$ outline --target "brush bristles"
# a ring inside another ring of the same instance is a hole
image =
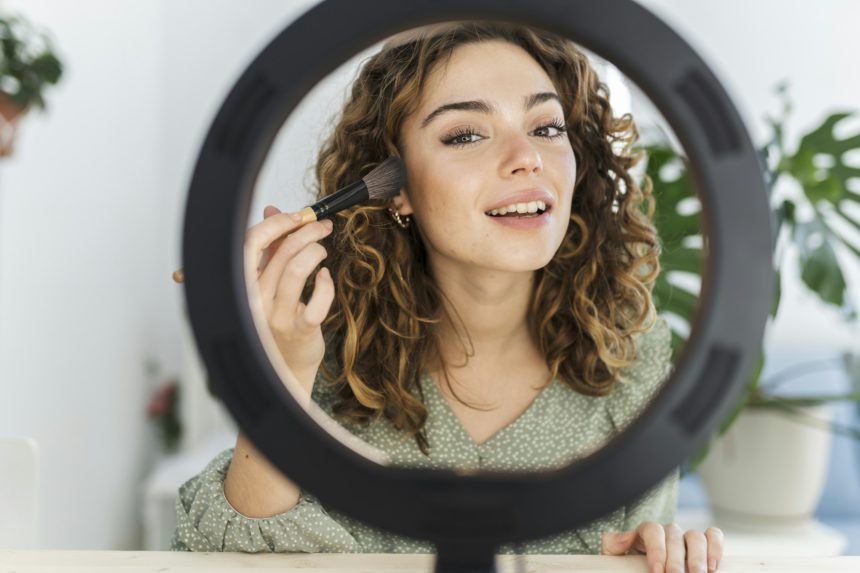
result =
[[[390,156],[364,177],[362,180],[367,187],[369,200],[384,200],[399,194],[400,190],[405,184],[405,168],[401,159],[396,156]]]

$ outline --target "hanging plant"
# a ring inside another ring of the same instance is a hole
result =
[[[63,65],[56,55],[50,38],[46,32],[36,30],[26,19],[19,15],[0,17],[0,158],[12,154],[15,136],[19,120],[32,108],[43,110],[47,109],[43,93],[47,86],[57,84],[63,74]]]

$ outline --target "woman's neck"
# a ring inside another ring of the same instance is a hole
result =
[[[494,365],[502,366],[513,361],[521,361],[524,355],[533,355],[536,349],[530,333],[527,319],[533,291],[534,271],[521,273],[501,273],[471,272],[443,273],[436,283],[445,295],[442,301],[445,312],[436,332],[442,357],[449,366],[462,366],[467,360],[487,366]]]

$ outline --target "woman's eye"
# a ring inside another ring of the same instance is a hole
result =
[[[542,130],[554,130],[558,133],[549,133],[542,137],[546,137],[552,139],[559,137],[564,134],[567,130],[566,126],[562,123],[557,121],[550,124],[537,128],[535,131],[538,132]]]
[[[444,144],[456,147],[460,147],[477,142],[470,138],[477,135],[471,128],[458,130],[442,141]]]

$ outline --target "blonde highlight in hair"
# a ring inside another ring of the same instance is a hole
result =
[[[529,329],[552,374],[584,395],[603,396],[612,390],[619,371],[636,359],[633,337],[652,328],[656,316],[650,294],[659,271],[660,242],[652,222],[654,207],[649,180],[641,189],[629,173],[642,157],[630,151],[639,134],[630,114],[614,118],[605,85],[600,82],[585,54],[566,38],[517,25],[497,22],[466,22],[419,34],[400,37],[363,63],[337,123],[320,151],[316,167],[318,199],[363,176],[390,155],[403,155],[398,135],[405,120],[416,108],[430,72],[447,62],[458,45],[493,40],[508,41],[525,49],[547,72],[563,101],[568,133],[578,167],[568,228],[559,250],[545,267],[536,271],[533,296],[528,315]],[[322,326],[328,345],[322,373],[338,394],[335,416],[348,423],[367,423],[382,417],[416,439],[422,451],[429,451],[424,428],[427,415],[419,382],[423,367],[442,363],[434,328],[444,318],[443,294],[428,271],[425,250],[415,222],[405,230],[395,225],[383,202],[373,202],[336,213],[333,232],[323,240],[336,294],[331,311]],[[302,296],[307,301],[314,286],[311,279]]]

